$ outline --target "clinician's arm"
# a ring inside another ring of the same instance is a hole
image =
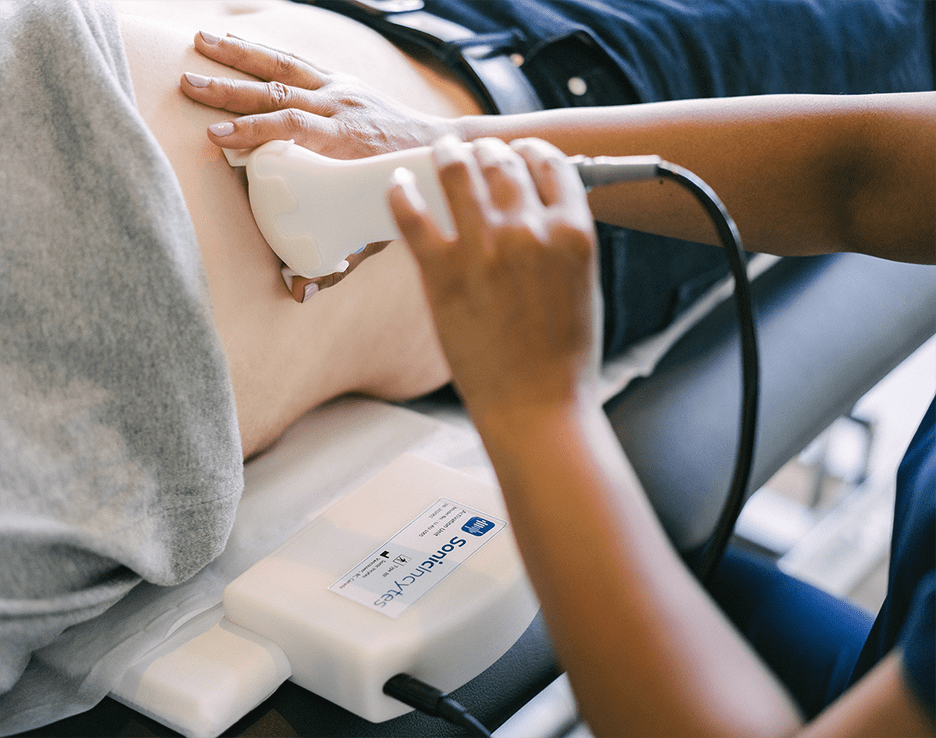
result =
[[[936,92],[857,96],[770,96],[669,102],[621,107],[564,109],[512,116],[468,116],[452,120],[416,114],[342,75],[332,75],[287,55],[231,37],[211,46],[196,36],[196,49],[213,59],[266,80],[259,83],[216,78],[206,87],[194,88],[183,79],[181,89],[195,100],[247,116],[233,121],[228,136],[208,135],[221,146],[250,147],[274,138],[290,138],[329,155],[353,157],[430,143],[447,133],[467,141],[491,136],[507,141],[533,136],[548,140],[567,154],[609,155],[654,154],[694,171],[712,186],[733,214],[748,249],[786,255],[854,251],[927,264],[936,261],[936,232],[932,204],[936,199]],[[692,199],[673,183],[653,183],[597,189],[589,199],[596,219],[632,228],[715,244],[710,223]]]
[[[474,129],[509,140],[528,135],[547,139],[567,153],[598,155],[657,154],[698,174],[719,194],[736,221],[749,250],[788,255],[854,251],[902,261],[929,263],[936,261],[936,223],[932,204],[936,201],[936,92],[864,96],[771,96],[667,102],[618,108],[569,109],[516,117],[460,120],[466,138],[474,138]],[[596,189],[589,198],[596,219],[636,229],[717,244],[709,222],[695,202],[676,185],[651,183]]]
[[[516,144],[530,168],[503,143],[478,142],[476,157],[447,144],[437,150],[441,177],[453,208],[458,238],[449,242],[440,235],[412,183],[402,182],[391,191],[391,206],[420,267],[441,340],[457,384],[495,467],[521,550],[561,660],[569,675],[583,715],[596,735],[726,736],[845,735],[927,735],[933,731],[901,677],[899,660],[892,655],[815,722],[805,727],[783,688],[723,616],[670,546],[593,393],[595,375],[592,288],[596,264],[594,230],[578,177],[557,152],[536,141]]]

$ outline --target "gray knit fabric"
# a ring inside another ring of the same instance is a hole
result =
[[[64,628],[105,611],[141,580],[170,585],[187,579],[217,555],[225,544],[242,485],[241,453],[229,376],[211,318],[204,275],[193,227],[173,172],[137,112],[114,13],[107,5],[83,0],[1,0],[0,5],[0,694],[12,687],[27,667],[31,652],[53,640]]]

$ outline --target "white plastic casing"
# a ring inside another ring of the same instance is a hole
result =
[[[420,191],[443,231],[452,233],[451,216],[441,188],[430,148],[422,147],[362,159],[338,160],[319,155],[290,141],[271,141],[252,150],[223,150],[231,166],[245,166],[248,179],[248,194],[255,221],[268,244],[289,268],[305,277],[323,276],[347,268],[346,257],[370,243],[395,239],[401,237],[386,202],[391,175],[399,167],[405,167],[415,174]]]
[[[145,655],[126,672],[110,694],[113,698],[190,738],[215,738],[271,695],[290,675],[290,664],[279,647],[265,639],[225,620],[219,606],[186,623],[162,644]]]
[[[370,243],[398,239],[400,234],[388,206],[387,193],[393,172],[400,167],[408,168],[415,176],[418,188],[443,233],[453,234],[452,217],[438,177],[431,147],[420,147],[361,159],[339,160],[325,157],[289,141],[269,141],[253,150],[222,149],[230,165],[246,167],[249,198],[255,221],[270,247],[294,273],[311,278],[345,270],[348,265],[346,258]],[[655,156],[573,158],[586,187],[656,178],[661,160]]]
[[[405,454],[326,512],[290,540],[230,584],[224,592],[225,616],[231,621],[277,644],[289,658],[293,682],[371,721],[380,722],[408,713],[412,708],[382,693],[384,683],[397,673],[408,673],[446,692],[458,688],[489,667],[514,644],[530,624],[539,607],[525,573],[498,489],[466,474]],[[395,546],[402,536],[426,533],[426,520],[441,498],[500,522],[488,539],[475,539],[461,527],[474,513],[447,522],[443,530],[427,534],[429,548],[443,553],[463,546],[448,541],[468,539],[475,551],[459,563],[453,561],[457,554],[438,557],[436,571],[446,572],[429,589],[392,614],[377,604],[392,597],[376,594],[357,601],[335,591],[337,584],[356,579],[353,572],[367,572],[373,581],[384,575],[387,588],[396,589],[407,573],[429,556],[410,554],[395,572],[390,564],[402,550]]]

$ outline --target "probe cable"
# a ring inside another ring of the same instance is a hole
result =
[[[696,574],[703,583],[708,584],[724,553],[747,495],[755,449],[759,391],[759,362],[757,340],[750,289],[741,240],[736,224],[715,192],[698,176],[683,168],[654,156],[606,157],[587,158],[571,157],[586,188],[630,181],[643,181],[660,178],[673,180],[691,192],[703,207],[715,226],[734,279],[734,298],[739,327],[742,371],[742,396],[740,426],[734,471],[727,496],[714,530],[695,567]]]
[[[709,215],[717,230],[734,278],[734,296],[740,336],[742,367],[742,398],[740,427],[734,472],[728,494],[715,528],[696,568],[696,573],[703,582],[708,584],[725,551],[746,498],[755,452],[759,389],[759,361],[757,340],[750,288],[740,236],[737,227],[721,201],[710,187],[698,177],[684,168],[663,161],[659,166],[659,176],[678,182],[693,194]]]

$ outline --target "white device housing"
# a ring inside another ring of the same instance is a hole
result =
[[[248,180],[248,193],[252,211],[259,229],[271,248],[290,269],[304,277],[316,277],[347,269],[346,257],[373,242],[392,240],[401,237],[386,201],[392,173],[400,166],[411,170],[416,177],[420,191],[443,232],[452,233],[451,217],[432,158],[432,148],[422,147],[362,159],[340,160],[325,157],[289,141],[271,141],[252,150],[223,150],[231,166],[245,166]]]
[[[375,723],[409,713],[412,708],[382,693],[384,682],[399,673],[407,673],[447,692],[460,687],[489,667],[519,639],[539,610],[496,487],[460,472],[406,453],[333,507],[226,587],[223,598],[226,619],[276,644],[286,654],[295,683]],[[427,590],[398,607],[395,617],[388,614],[379,594],[356,600],[338,592],[337,584],[369,575],[393,590],[428,555],[396,545],[405,531],[411,540],[426,539],[427,551],[435,552],[435,579],[417,580]],[[499,521],[487,536],[461,532],[466,521],[476,520],[475,511],[484,519]],[[470,515],[432,517],[440,500],[450,501]],[[475,551],[458,563],[453,558],[469,549],[456,543],[446,559],[446,543],[456,537],[469,540]],[[391,563],[403,551],[408,560],[394,571]],[[371,564],[376,559],[388,574]]]
[[[445,466],[405,453],[319,516],[297,534],[230,583],[224,591],[223,603],[188,621],[128,670],[111,696],[190,738],[215,738],[275,691],[286,678],[375,723],[411,712],[410,707],[382,693],[384,682],[402,671],[449,692],[463,685],[493,664],[522,636],[539,608],[516,547],[498,488]],[[476,531],[474,548],[456,546],[463,554],[457,562],[447,556],[436,562],[444,575],[430,581],[389,615],[373,604],[382,597],[350,598],[333,586],[350,578],[391,546],[399,557],[401,532],[413,539],[433,539],[428,549],[435,551],[453,537],[472,538],[461,527],[476,514],[493,523],[489,532]],[[433,518],[441,500],[446,500],[446,512]],[[452,509],[471,513],[457,518]]]

